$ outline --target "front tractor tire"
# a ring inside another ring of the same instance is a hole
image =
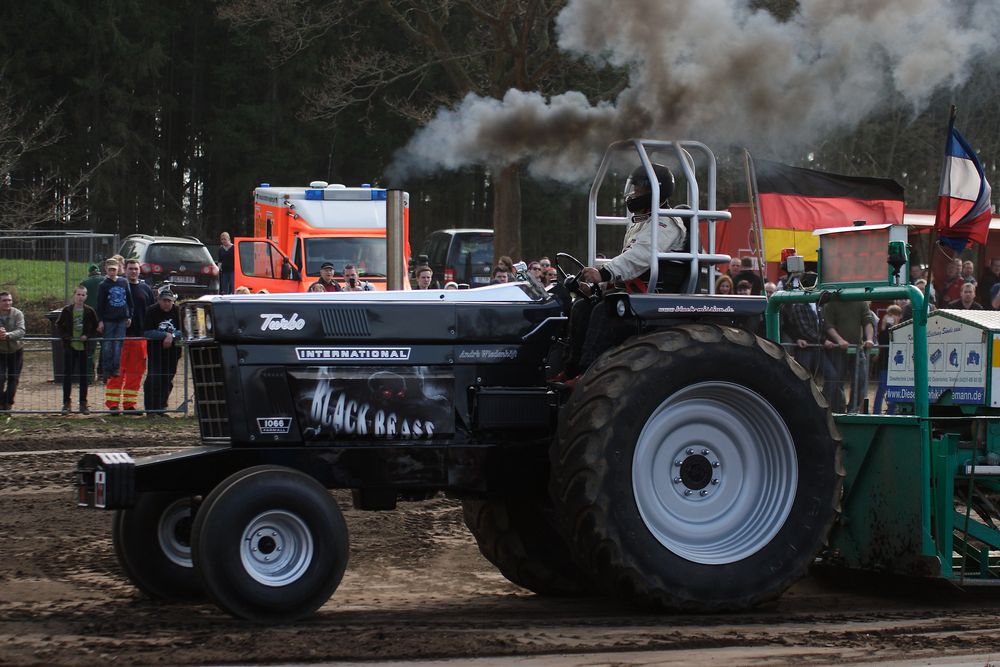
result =
[[[112,539],[117,560],[128,578],[139,590],[153,599],[169,602],[190,602],[204,599],[204,591],[193,567],[190,542],[192,525],[197,507],[195,498],[168,492],[149,492],[139,494],[133,507],[115,512],[112,526]]]
[[[277,466],[257,466],[235,473],[221,483],[206,497],[192,528],[192,551],[196,570],[209,596],[220,608],[236,617],[263,624],[291,622],[312,614],[330,598],[342,579],[348,560],[348,532],[342,513],[327,489],[307,474]]]
[[[688,325],[634,338],[599,358],[578,382],[561,415],[558,438],[552,453],[552,496],[577,559],[596,581],[606,582],[611,593],[651,607],[706,612],[743,609],[776,598],[804,573],[824,544],[835,516],[843,479],[839,464],[840,440],[822,395],[807,373],[777,345],[740,329],[710,325]]]

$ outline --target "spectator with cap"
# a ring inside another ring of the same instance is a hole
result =
[[[124,267],[114,257],[105,262],[106,278],[98,285],[98,304],[96,310],[103,328],[103,337],[101,352],[101,371],[105,378],[118,376],[120,368],[120,359],[123,340],[133,316],[133,305],[130,288],[127,280],[118,273]]]
[[[335,270],[334,265],[330,262],[324,262],[320,268],[320,279],[316,281],[313,285],[321,285],[326,292],[339,292],[343,290],[342,286],[335,280]]]
[[[148,372],[144,385],[144,400],[147,417],[167,416],[164,411],[173,388],[173,382],[180,355],[180,349],[176,339],[180,334],[179,310],[176,305],[176,295],[166,286],[157,293],[157,302],[147,309],[143,318],[145,329],[144,333],[147,343]]]
[[[96,311],[98,295],[98,287],[104,278],[101,272],[100,264],[93,263],[88,266],[88,277],[80,283],[83,287],[87,289],[87,295],[86,304]]]

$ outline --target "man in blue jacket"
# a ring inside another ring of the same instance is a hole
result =
[[[120,267],[116,259],[108,259],[105,264],[106,278],[99,284],[98,291],[97,314],[103,326],[103,337],[101,353],[101,368],[104,379],[119,375],[122,344],[133,315],[133,306],[128,281],[119,275]]]

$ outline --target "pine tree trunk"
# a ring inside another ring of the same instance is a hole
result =
[[[521,209],[520,167],[514,164],[494,173],[493,194],[494,260],[506,254],[516,261],[521,260]]]

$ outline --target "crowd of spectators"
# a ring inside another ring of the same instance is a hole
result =
[[[54,332],[61,341],[63,386],[62,414],[72,413],[72,392],[74,385],[78,387],[78,412],[89,415],[88,389],[93,384],[104,384],[105,408],[113,415],[130,414],[135,415],[164,416],[181,352],[174,335],[181,329],[176,295],[167,285],[154,294],[151,287],[141,280],[139,262],[116,255],[103,262],[104,274],[100,274],[101,264],[90,264],[88,276],[75,287],[70,303],[61,309],[53,322]],[[13,411],[23,363],[26,330],[24,314],[13,306],[13,294],[0,291],[0,411]],[[139,409],[140,385],[144,399],[144,409]]]
[[[868,369],[864,363],[857,365],[857,356],[844,354],[846,350],[861,351],[875,348],[873,364],[867,371],[877,385],[872,411],[879,414],[884,410],[888,370],[888,351],[891,328],[912,318],[912,305],[907,298],[888,304],[872,304],[865,302],[830,302],[819,308],[816,304],[796,303],[785,306],[781,312],[782,338],[798,361],[823,382],[823,391],[834,411],[863,409],[862,402],[867,395],[852,395],[866,389],[856,376],[856,368]],[[936,289],[930,284],[927,269],[917,265],[911,267],[910,282],[927,295],[929,312],[942,307],[951,310],[1000,310],[1000,257],[992,259],[987,270],[977,279],[974,261],[957,258],[948,263]],[[716,293],[728,293],[733,281],[725,274],[716,283]],[[848,387],[852,388],[850,401],[844,389]],[[765,283],[764,291],[769,294],[771,283]],[[807,274],[810,280],[815,280],[815,274]]]
[[[139,262],[114,255],[102,264],[90,264],[87,275],[75,289],[71,302],[61,310],[54,326],[63,343],[63,414],[71,413],[72,386],[79,387],[79,412],[89,414],[88,385],[94,382],[104,384],[104,407],[112,414],[143,414],[138,405],[141,385],[145,411],[150,416],[164,415],[180,353],[173,336],[180,326],[175,295],[168,286],[157,293],[139,278]],[[865,302],[829,302],[820,308],[815,304],[793,304],[781,309],[782,338],[802,365],[822,380],[824,391],[834,410],[859,409],[858,398],[847,399],[844,388],[857,383],[849,350],[878,349],[871,374],[879,381],[873,410],[882,411],[886,381],[890,327],[913,317],[909,300],[901,300],[880,309],[881,317]],[[996,257],[978,279],[973,261],[956,258],[947,264],[944,276],[930,287],[929,309],[1000,310],[1000,257]],[[0,411],[12,410],[23,364],[24,314],[13,306],[13,294],[0,291]],[[752,258],[735,258],[715,282],[715,294],[760,295],[784,288],[787,277],[775,283],[763,280],[754,268]],[[371,291],[374,286],[361,279],[355,266],[346,264],[339,282],[332,263],[324,263],[310,292]],[[558,280],[558,272],[547,256],[526,262],[528,273],[546,287]],[[452,281],[435,286],[432,267],[420,264],[413,271],[414,289],[468,289]],[[513,281],[514,259],[501,255],[491,275],[491,285]],[[927,293],[928,279],[926,269],[913,265],[910,275],[911,283]],[[232,247],[228,234],[222,233],[221,264]],[[223,284],[237,294],[250,294],[248,287],[235,287],[230,279]]]

